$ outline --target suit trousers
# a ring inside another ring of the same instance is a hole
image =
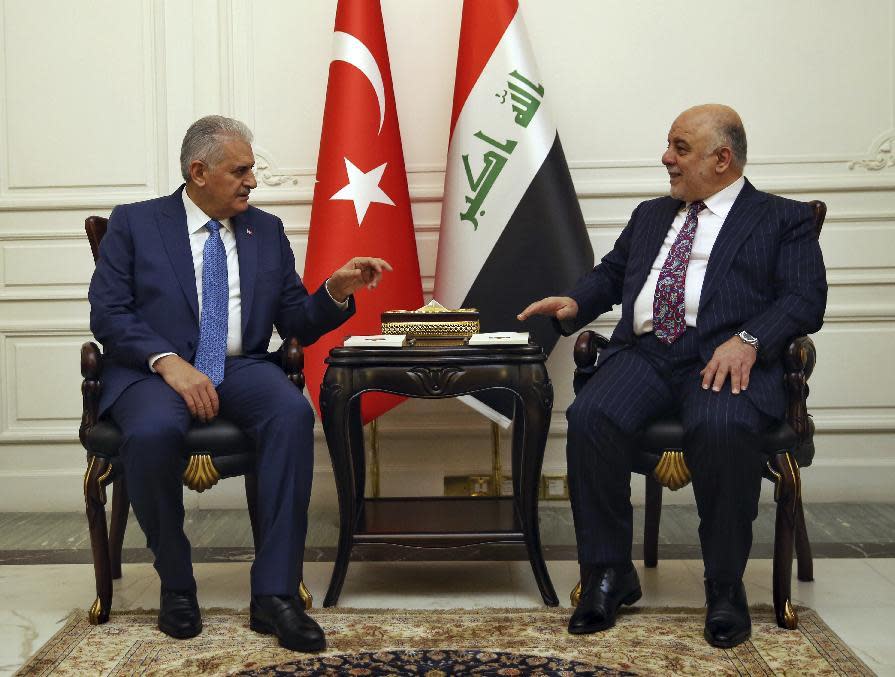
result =
[[[699,534],[707,578],[733,583],[743,576],[752,541],[752,522],[756,517],[762,474],[761,435],[774,421],[756,407],[746,394],[733,395],[728,378],[720,392],[702,389],[700,372],[703,367],[698,352],[698,332],[690,327],[672,346],[664,345],[651,332],[638,337],[633,345],[614,354],[599,366],[568,409],[567,468],[580,563],[620,566],[631,561],[633,518],[631,500],[631,458],[639,433],[653,418],[674,412],[681,418],[685,432],[685,457],[689,468],[700,521]]]
[[[301,574],[313,469],[313,410],[304,395],[292,384],[278,366],[261,358],[227,357],[224,379],[217,389],[220,402],[220,415],[243,429],[255,444],[258,491],[259,540],[251,573],[252,595],[296,595]],[[112,405],[109,413],[124,435],[120,451],[134,513],[145,534],[163,590],[195,591],[189,542],[183,530],[184,516],[182,476],[186,463],[181,442],[193,419],[181,397],[158,374],[130,385]]]

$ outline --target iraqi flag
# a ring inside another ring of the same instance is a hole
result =
[[[560,337],[549,318],[539,317],[520,323],[515,316],[533,301],[565,291],[594,264],[593,252],[557,131],[549,110],[550,92],[538,73],[517,0],[465,0],[463,8],[437,260],[434,298],[447,308],[478,308],[483,331],[528,331],[548,354]],[[486,393],[476,397],[489,406],[484,409],[474,398],[463,398],[473,407],[504,424],[513,415],[510,399]]]
[[[378,0],[339,0],[334,27],[333,55],[330,65],[304,275],[304,283],[313,290],[353,256],[374,256],[386,259],[395,271],[384,275],[375,290],[359,289],[356,293],[357,313],[339,328],[305,349],[305,373],[309,396],[319,411],[319,390],[330,349],[341,344],[346,335],[381,334],[380,314],[387,309],[417,309],[424,301],[400,135],[381,9]],[[403,398],[377,393],[362,396],[362,411],[365,424],[399,403]]]

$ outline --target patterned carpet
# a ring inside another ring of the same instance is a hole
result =
[[[703,641],[703,609],[640,609],[622,612],[615,628],[593,636],[571,636],[564,630],[570,613],[567,609],[394,610],[326,609],[311,612],[327,632],[328,650],[318,655],[302,655],[280,649],[273,638],[249,631],[246,613],[220,609],[203,611],[204,629],[199,638],[183,641],[170,640],[155,629],[157,611],[115,612],[109,624],[90,626],[83,611],[73,612],[63,628],[16,674],[25,675],[272,675],[413,675],[433,677],[448,675],[663,675],[692,674],[735,675],[868,675],[873,674],[811,609],[799,608],[800,623],[797,632],[778,629],[769,608],[753,609],[753,640],[731,650],[712,649]]]

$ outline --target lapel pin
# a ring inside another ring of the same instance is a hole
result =
[[[253,234],[253,230],[250,228],[246,228],[246,233],[248,236],[252,236]]]

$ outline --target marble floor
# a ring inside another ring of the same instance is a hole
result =
[[[424,608],[537,607],[540,601],[528,562],[356,562],[351,564],[340,602],[340,606]],[[815,559],[815,583],[794,582],[793,601],[814,608],[873,670],[882,675],[895,675],[895,644],[892,640],[895,623],[895,558]],[[0,565],[0,675],[10,675],[56,631],[73,608],[85,609],[93,600],[93,572],[90,564]],[[645,595],[639,604],[650,606],[701,606],[703,601],[701,562],[684,559],[663,560],[657,569],[646,570],[638,563]],[[195,567],[201,605],[245,609],[248,601],[248,562],[198,563]],[[158,608],[158,583],[151,565],[144,562],[125,565],[124,578],[116,583],[114,608]],[[754,604],[771,602],[771,561],[767,559],[751,560],[745,577],[749,599]],[[563,604],[568,605],[567,593],[577,580],[577,564],[567,561],[549,561],[548,567]],[[325,592],[332,566],[331,562],[312,562],[305,565],[305,579],[318,602]]]

